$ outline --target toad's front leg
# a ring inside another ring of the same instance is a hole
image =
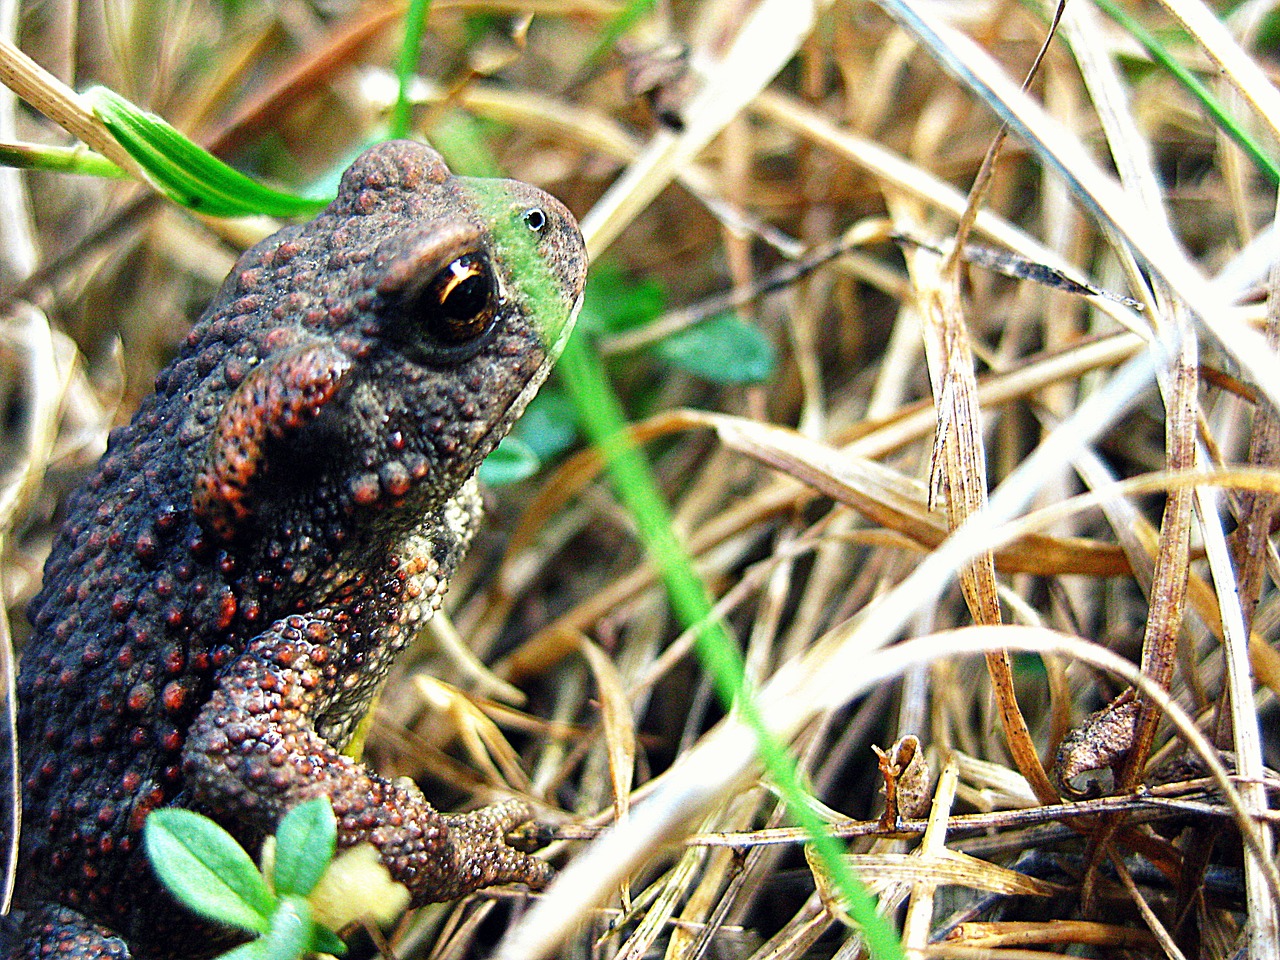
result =
[[[290,808],[311,798],[329,797],[337,818],[339,849],[367,842],[375,847],[394,880],[407,886],[414,904],[450,900],[491,884],[517,881],[539,889],[551,878],[549,865],[507,845],[505,834],[531,817],[526,804],[512,800],[465,815],[440,815],[412,785],[402,786],[371,774],[363,765],[343,755],[317,733],[312,719],[337,680],[331,654],[333,630],[324,620],[294,616],[276,624],[247,647],[243,654],[220,675],[218,685],[190,728],[184,748],[184,774],[194,805],[227,822],[252,822],[269,831]]]

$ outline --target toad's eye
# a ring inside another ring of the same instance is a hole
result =
[[[539,208],[535,207],[526,211],[523,216],[524,222],[532,231],[540,236],[544,233],[547,225],[547,217],[545,212]]]
[[[483,253],[470,253],[456,259],[438,273],[422,290],[417,299],[416,308],[427,331],[441,344],[447,346],[460,346],[475,340],[488,330],[495,318],[498,298],[497,285],[490,262]]]

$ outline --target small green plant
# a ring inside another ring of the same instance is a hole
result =
[[[275,836],[274,856],[263,874],[236,841],[216,823],[198,813],[181,809],[160,809],[149,815],[144,830],[145,849],[153,867],[163,884],[179,901],[198,915],[256,936],[253,940],[222,955],[221,960],[295,960],[315,953],[346,954],[345,944],[331,931],[315,922],[310,896],[335,857],[337,823],[327,797],[299,804],[281,820]]]
[[[774,347],[758,328],[742,319],[734,311],[726,311],[664,336],[646,348],[646,353],[709,382],[721,384],[750,384],[763,382],[771,376],[776,362]],[[578,328],[585,334],[594,337],[605,337],[639,329],[657,320],[667,309],[668,294],[663,285],[655,280],[630,278],[614,262],[593,263]]]

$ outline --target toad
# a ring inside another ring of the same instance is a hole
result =
[[[549,867],[508,843],[507,833],[531,815],[518,799],[461,815],[440,814],[412,784],[382,779],[342,753],[394,658],[437,608],[481,514],[474,473],[538,389],[571,329],[584,282],[587,255],[574,218],[557,200],[524,183],[455,177],[431,148],[402,140],[372,147],[345,173],[335,200],[311,223],[286,228],[246,251],[130,423],[113,433],[98,467],[70,500],[30,614],[35,629],[18,669],[18,723],[24,806],[17,902],[22,918],[15,956],[69,959],[206,957],[237,942],[237,935],[190,915],[160,888],[143,853],[141,829],[150,811],[176,805],[209,815],[254,852],[286,811],[309,798],[328,797],[337,816],[340,849],[368,843],[416,904],[453,899],[492,883],[546,884]]]

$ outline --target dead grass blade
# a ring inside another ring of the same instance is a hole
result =
[[[1111,60],[1098,54],[1098,25],[1090,10],[1073,10],[1068,25],[1081,66],[1099,113],[1123,184],[1146,209],[1153,223],[1172,236],[1149,148],[1129,110],[1129,102]],[[1166,691],[1170,687],[1187,596],[1193,491],[1186,489],[1171,492],[1165,504],[1151,582],[1150,599],[1141,659],[1143,672]],[[1168,373],[1160,379],[1166,407],[1166,468],[1172,473],[1195,469],[1196,417],[1198,408],[1197,345],[1182,305],[1173,299],[1166,284],[1157,278],[1152,285],[1154,334],[1165,341],[1173,358]],[[1119,775],[1120,786],[1128,791],[1137,784],[1155,738],[1158,714],[1146,697],[1137,697],[1137,717]],[[1094,858],[1105,857],[1117,821],[1093,836]],[[1089,874],[1084,887],[1086,902],[1092,897],[1094,874]]]
[[[511,681],[547,670],[574,650],[565,631],[583,630],[655,582],[655,570],[644,563],[559,617],[494,666],[495,674]],[[1141,345],[1131,334],[1120,334],[1085,343],[1010,372],[989,376],[979,386],[978,401],[988,408],[1034,393],[1048,384],[1079,377],[1132,357]],[[810,497],[796,481],[780,480],[726,511],[693,533],[687,546],[695,557],[754,525],[803,504]],[[513,535],[507,563],[517,562],[526,546],[533,543],[544,521],[597,477],[604,464],[596,451],[589,449],[570,457],[550,476]],[[844,442],[850,455],[876,457],[895,451],[933,432],[937,420],[930,403],[911,404],[882,419],[859,424],[835,439]],[[630,428],[633,441],[640,443],[705,424],[697,411],[668,411]],[[1101,414],[1102,402],[1077,417],[1089,430],[1100,431],[1116,413]],[[1056,454],[1069,449],[1056,434],[1050,446]],[[497,594],[500,611],[514,598]],[[500,573],[495,584],[508,582],[506,571]]]
[[[1214,576],[1224,597],[1224,644],[1236,751],[1239,758],[1245,801],[1257,812],[1267,811],[1269,805],[1262,784],[1262,743],[1249,673],[1251,663],[1258,679],[1274,688],[1274,672],[1268,681],[1265,663],[1275,649],[1251,632],[1266,558],[1273,554],[1267,537],[1280,502],[1274,495],[1260,493],[1240,498],[1240,526],[1234,536],[1234,573],[1238,588],[1230,590],[1231,564],[1218,557]],[[1280,922],[1277,918],[1277,903],[1268,895],[1262,875],[1251,862],[1246,869],[1247,898],[1251,908],[1251,951],[1261,957],[1274,958],[1280,950]],[[1273,467],[1280,463],[1280,418],[1269,404],[1256,405],[1247,459],[1250,464]],[[1280,260],[1276,260],[1270,272],[1267,302],[1267,337],[1273,347],[1280,346]],[[1219,704],[1218,730],[1224,726]],[[1263,843],[1271,838],[1264,827]],[[1231,617],[1231,612],[1239,615],[1238,625]],[[1236,629],[1226,629],[1229,620]],[[1218,554],[1210,553],[1212,562]]]
[[[960,765],[952,755],[947,760],[939,777],[929,815],[928,826],[917,852],[921,859],[949,858],[954,854],[946,847],[948,819],[955,801]],[[905,950],[919,951],[928,945],[935,904],[935,895],[942,872],[931,872],[913,883],[903,924],[903,941]],[[979,865],[983,883],[995,881],[995,877],[984,869],[990,865],[972,858]]]
[[[1157,531],[1126,500],[1106,496],[1103,488],[1135,490],[1134,486],[1118,484],[1096,456],[1085,453],[1074,464],[1085,482],[1101,494],[1095,503],[1107,516],[1120,541],[1135,577],[1150,596],[1155,556],[1159,540]],[[1221,610],[1213,588],[1193,568],[1187,581],[1187,599],[1191,607],[1215,638],[1223,639],[1224,633]],[[1258,682],[1275,692],[1280,690],[1280,654],[1258,634],[1251,632],[1248,645],[1250,663]],[[1266,480],[1269,473],[1241,473],[1237,471],[1224,471],[1220,478],[1222,488],[1238,491],[1237,497],[1271,497],[1279,486]],[[1032,527],[1047,522],[1048,515],[1057,515],[1064,503],[1039,516],[1030,513],[1025,519]],[[1026,529],[1020,522],[1015,526],[1021,530]],[[1146,482],[1133,478],[1139,486]]]
[[[702,960],[715,945],[717,934],[740,905],[742,896],[753,893],[775,857],[761,847],[755,847],[742,858],[740,850],[713,849],[706,863],[707,869],[681,911],[666,952],[665,960]],[[724,815],[716,818],[722,829],[734,829],[748,826],[754,821],[769,796],[763,788],[744,792],[731,800]],[[781,804],[776,804],[768,822],[779,823],[784,811]]]
[[[946,945],[979,949],[1057,944],[1093,945],[1121,949],[1144,949],[1155,945],[1154,937],[1149,932],[1091,921],[1069,920],[1053,920],[1044,922],[999,921],[993,922],[969,922],[958,925],[946,938]]]
[[[882,899],[895,887],[911,886],[912,897],[903,930],[904,948],[917,951],[926,946],[933,907],[933,892],[940,886],[957,886],[1012,895],[1050,897],[1062,894],[1060,887],[946,848],[947,817],[954,798],[958,767],[949,761],[940,777],[928,828],[921,846],[913,854],[881,853],[853,854],[846,858]],[[824,903],[848,926],[852,923],[828,877],[822,864],[806,846],[806,859]]]
[[[950,533],[944,513],[930,506],[925,485],[875,461],[819,443],[793,431],[752,420],[690,411],[687,415],[713,428],[724,444],[794,478],[855,509],[874,522],[907,536],[926,549],[938,546]],[[1033,533],[999,549],[995,554],[996,567],[1004,572],[1073,573],[1099,576],[1123,575],[1129,569],[1114,546],[1078,538],[1059,538]]]
[[[1231,536],[1232,551],[1238,579],[1241,608],[1245,625],[1251,625],[1263,583],[1268,549],[1268,538],[1274,517],[1280,508],[1280,499],[1263,494],[1242,494],[1237,501],[1238,526]],[[1248,464],[1265,467],[1280,466],[1280,418],[1274,408],[1265,404],[1255,406],[1247,456]],[[1267,341],[1273,349],[1280,350],[1280,261],[1271,270],[1267,303]],[[1280,205],[1276,214],[1280,218]]]
[[[892,884],[927,884],[933,886],[957,886],[1011,895],[1047,897],[1061,896],[1064,892],[1062,887],[953,851],[944,851],[935,855],[903,854],[851,854],[847,859],[879,894]]]
[[[1110,857],[1111,862],[1128,894],[1138,908],[1145,922],[1169,960],[1186,960],[1184,955],[1137,886],[1124,860],[1113,852]]]
[[[1252,857],[1258,861],[1272,895],[1280,894],[1280,878],[1226,769],[1191,717],[1134,666],[1103,647],[1047,630],[1016,626],[972,627],[911,640],[890,648],[872,651],[865,633],[870,622],[864,618],[861,629],[834,632],[799,661],[783,669],[760,690],[760,700],[779,736],[790,736],[814,714],[849,700],[916,664],[943,657],[1005,648],[1073,658],[1125,679],[1155,701],[1201,759],[1232,810]],[[628,831],[609,830],[566,869],[507,944],[511,946],[555,940],[558,919],[574,913],[583,902],[598,903],[620,878],[637,868],[655,844],[671,839],[725,791],[746,783],[754,768],[754,738],[741,724],[723,722],[652,784],[652,792],[634,807]]]
[[[4,870],[0,883],[0,914],[8,914],[15,886],[20,832],[22,820],[21,783],[16,727],[17,705],[15,692],[16,664],[7,605],[0,601],[0,717],[0,790],[4,791],[0,803],[0,869]],[[0,552],[7,539],[0,534]]]
[[[1280,94],[1273,81],[1258,64],[1236,41],[1227,28],[1204,3],[1197,0],[1160,0],[1163,6],[1178,19],[1194,40],[1200,44],[1222,76],[1226,78],[1267,127],[1274,142],[1280,141]]]
[[[527,699],[523,691],[495,676],[464,641],[448,616],[441,615],[432,618],[425,629],[443,655],[457,670],[458,674],[471,680],[474,684],[474,689],[482,695],[490,697],[518,706],[524,705]]]
[[[669,790],[657,800],[654,793],[633,808],[626,830],[609,830],[592,844],[588,851],[563,870],[535,907],[510,931],[499,948],[494,960],[549,957],[576,922],[584,904],[598,904],[646,859],[656,846],[675,839],[719,801],[725,783],[745,784],[742,756],[755,757],[755,736],[742,726],[733,726],[731,736],[736,744],[723,756],[735,762],[728,764],[710,757],[701,758],[710,762],[675,793]]]
[[[322,89],[336,72],[347,67],[360,52],[403,16],[405,4],[401,2],[366,5],[330,33],[321,45],[311,45],[268,84],[258,89],[249,101],[239,106],[234,115],[205,138],[207,148],[216,153],[227,153],[235,150],[296,108],[300,101]]]
[[[587,637],[580,635],[578,639],[579,647],[593,674],[600,698],[600,710],[609,769],[613,788],[615,819],[620,822],[625,819],[629,806],[635,762],[636,742],[630,702],[620,676],[612,660],[594,643]]]
[[[831,917],[826,910],[812,905],[817,900],[816,895],[802,910],[789,920],[785,926],[749,958],[749,960],[797,960],[808,955],[819,939],[835,921]]]
[[[21,448],[16,464],[6,472],[0,492],[0,557],[6,557],[17,525],[23,517],[44,478],[54,448],[60,407],[67,388],[67,378],[58,368],[52,334],[45,313],[26,303],[14,306],[1,334],[6,352],[16,359],[15,370],[5,372],[24,394],[25,410]],[[18,835],[21,819],[19,759],[17,755],[15,682],[16,668],[8,610],[0,596],[0,743],[0,834],[3,880],[0,884],[0,915],[8,911],[16,862]]]
[[[916,291],[938,420],[930,469],[930,506],[941,496],[945,503],[949,530],[953,533],[986,506],[986,455],[982,436],[973,357],[966,329],[959,288],[958,259],[941,260],[929,251],[917,249],[906,255]],[[987,666],[1008,747],[1017,766],[1043,804],[1057,802],[1058,796],[1043,768],[1016,698],[1011,663],[1006,653],[994,652],[987,655]],[[1001,620],[993,554],[984,550],[973,554],[959,570],[960,584],[971,616],[977,624],[998,625]]]
[[[1265,643],[1254,644],[1242,607],[1227,543],[1218,514],[1219,498],[1210,490],[1196,489],[1196,497],[1205,537],[1207,557],[1217,590],[1218,604],[1222,614],[1223,648],[1227,677],[1225,696],[1229,703],[1234,749],[1243,800],[1257,820],[1261,844],[1271,845],[1273,833],[1265,818],[1270,811],[1265,779],[1267,775],[1263,754],[1263,743],[1250,668],[1254,648]],[[1277,917],[1278,902],[1267,891],[1265,878],[1251,858],[1245,864],[1246,901],[1249,907],[1250,923],[1249,939],[1252,956],[1272,960],[1280,954],[1280,921]],[[1218,720],[1226,712],[1219,703]]]
[[[0,559],[7,558],[9,545],[18,539],[20,523],[38,494],[54,448],[59,409],[68,384],[58,368],[53,334],[45,311],[25,302],[6,309],[0,343],[5,358],[3,378],[6,390],[18,395],[22,415],[13,457],[0,478]],[[9,912],[16,876],[22,815],[21,784],[23,780],[17,741],[16,660],[10,621],[9,598],[0,590],[0,916]],[[16,170],[0,172],[0,277],[7,288],[26,278],[36,264],[36,246],[30,207]],[[0,140],[16,140],[16,99],[11,91],[0,92]],[[0,42],[11,57],[19,18],[16,4],[6,3],[0,13]],[[25,71],[30,65],[19,62],[16,66]]]
[[[1045,806],[1039,805],[1023,779],[1008,766],[980,761],[959,753],[954,754],[960,774],[956,796],[977,807],[994,808],[991,812],[954,814],[947,819],[948,834],[987,834],[1015,828],[1060,823],[1072,819],[1098,818],[1124,811],[1140,822],[1170,811],[1196,811],[1227,820],[1232,816],[1226,805],[1214,802],[1211,780],[1204,778],[1152,787],[1142,795],[1106,796]],[[798,845],[806,841],[800,828],[765,828],[746,832],[720,831],[688,837],[685,844],[723,848]],[[887,827],[882,818],[872,820],[844,820],[831,816],[832,834],[844,839],[869,837],[886,838],[911,838],[922,836],[930,821],[909,819]],[[559,827],[554,835],[577,838],[599,834],[577,828]],[[973,845],[971,838],[960,842]]]
[[[1190,489],[1171,490],[1163,515],[1152,583],[1150,608],[1143,643],[1141,665],[1144,674],[1164,690],[1168,690],[1174,667],[1177,636],[1183,618],[1188,574],[1191,525],[1192,493]],[[1193,353],[1183,351],[1172,373],[1166,440],[1169,452],[1167,466],[1171,473],[1195,470],[1195,413],[1197,382]],[[1137,782],[1153,741],[1158,714],[1151,703],[1143,701],[1134,740],[1121,779],[1125,789],[1131,789]]]
[[[430,708],[445,714],[450,718],[452,728],[476,767],[483,773],[490,784],[496,786],[507,786],[525,793],[530,792],[530,783],[520,764],[520,758],[498,726],[469,698],[453,687],[435,678],[419,675],[413,679],[421,698]]]
[[[949,253],[937,265],[929,256],[908,256],[908,264],[917,283],[917,308],[921,311],[926,353],[939,419],[930,470],[930,503],[941,486],[947,503],[948,524],[953,532],[986,506],[986,462],[976,395],[976,381],[960,291],[960,256],[987,193],[1007,129],[1003,124],[983,158]],[[987,654],[987,667],[1008,747],[1018,767],[1043,804],[1059,799],[1042,765],[1016,698],[1011,661],[1005,651]],[[971,616],[978,624],[999,625],[1001,617],[993,556],[988,550],[975,554],[960,571],[960,582]],[[1035,73],[1053,37],[1062,9],[1060,5],[1023,88]],[[929,277],[921,296],[920,275]],[[920,928],[917,932],[918,947],[923,945]]]
[[[687,894],[689,889],[697,880],[698,870],[706,860],[706,851],[691,849],[684,852],[663,882],[657,884],[658,896],[632,934],[616,954],[619,960],[640,960],[648,954],[658,936],[670,922],[672,917]]]
[[[930,210],[942,211],[959,221],[967,207],[966,196],[949,184],[881,144],[834,124],[825,116],[802,102],[773,91],[765,91],[751,103],[751,109],[754,113],[829,149],[874,176],[886,186],[925,205]],[[1098,286],[1059,254],[989,210],[978,210],[973,226],[974,231],[1016,252],[1027,260],[1047,265],[1083,287]],[[1146,326],[1134,313],[1109,297],[1090,300],[1098,309],[1130,329],[1141,330]]]
[[[1072,955],[1034,950],[1028,950],[989,948],[974,948],[944,944],[931,945],[926,955],[931,960],[1067,960]]]
[[[820,9],[826,5],[826,0],[764,0],[747,16],[725,55],[708,68],[707,80],[685,109],[683,130],[676,136],[658,136],[580,222],[592,259],[599,256],[646,205],[698,154],[783,67],[810,32]]]
[[[1075,138],[1012,82],[1001,67],[969,38],[922,9],[917,0],[878,0],[878,4],[916,36],[940,64],[973,90],[989,108],[1067,184],[1076,199],[1097,220],[1125,241],[1148,269],[1154,272],[1190,309],[1197,322],[1245,372],[1254,386],[1280,407],[1280,361],[1257,332],[1232,319],[1223,308],[1224,302],[1163,226],[1153,222],[1139,202],[1103,173]]]

